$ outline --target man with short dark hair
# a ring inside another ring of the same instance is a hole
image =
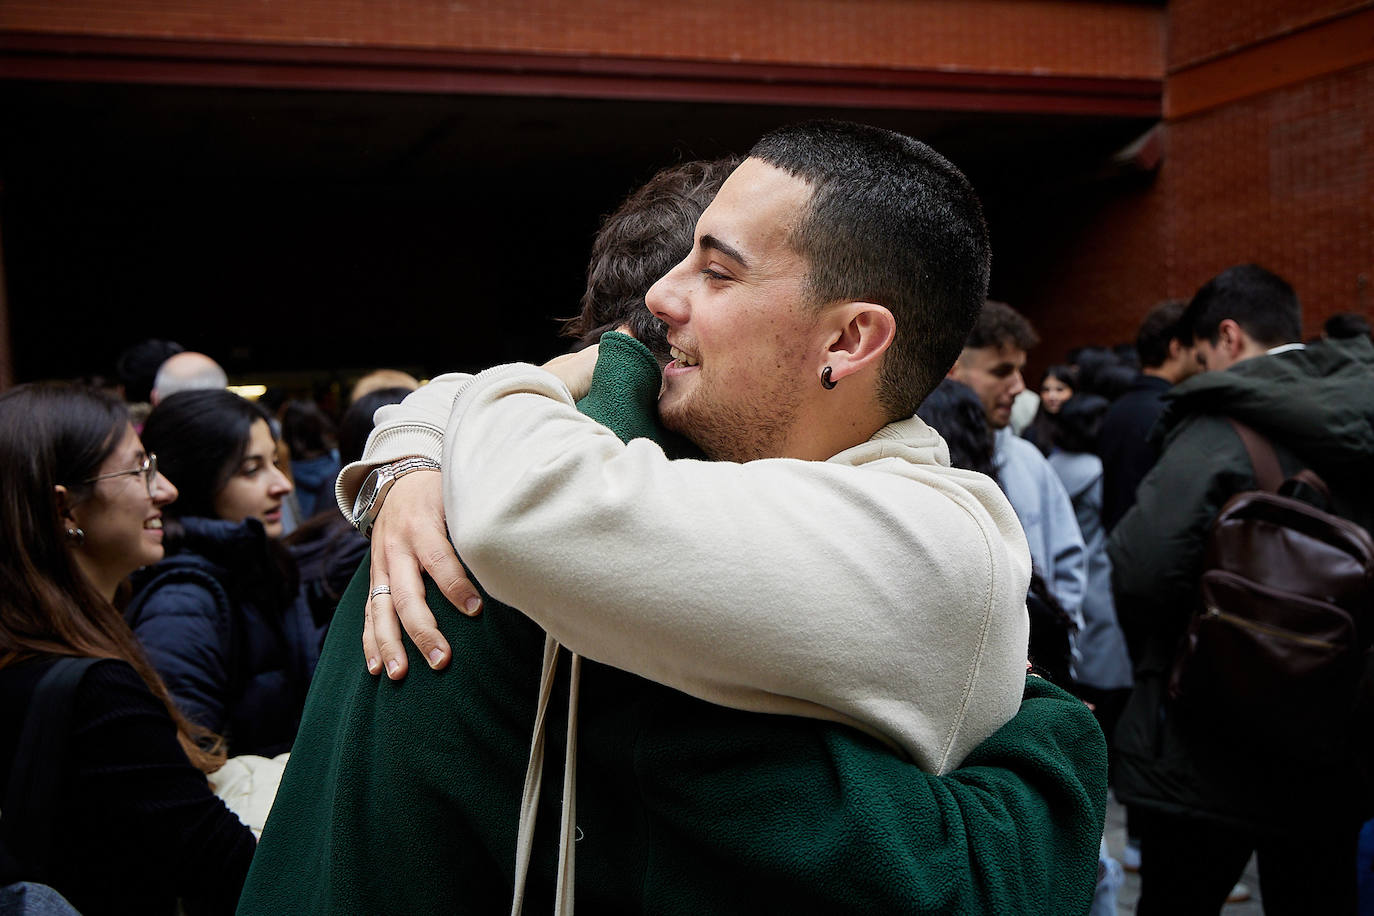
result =
[[[1258,486],[1247,450],[1228,417],[1248,425],[1271,442],[1286,476],[1306,467],[1321,475],[1331,490],[1330,511],[1368,527],[1374,520],[1367,475],[1374,458],[1374,430],[1368,414],[1374,399],[1374,348],[1368,339],[1302,344],[1299,300],[1284,279],[1251,263],[1226,270],[1201,287],[1183,314],[1205,372],[1169,389],[1155,435],[1164,437],[1160,458],[1139,487],[1136,504],[1120,521],[1109,540],[1118,615],[1135,655],[1136,686],[1117,730],[1116,794],[1143,812],[1140,913],[1217,912],[1253,852],[1257,852],[1266,912],[1354,913],[1355,839],[1362,813],[1356,774],[1346,726],[1331,729],[1332,748],[1282,747],[1270,734],[1239,732],[1169,699],[1165,687],[1190,616],[1198,605],[1208,528],[1231,496]]]
[[[1009,426],[1014,399],[1025,387],[1022,371],[1027,359],[1027,351],[1040,342],[1027,318],[1005,303],[988,300],[970,332],[959,356],[947,376],[970,387],[983,403],[988,425],[994,432],[995,462],[1003,488],[1025,531],[1034,567],[1055,599],[1081,630],[1084,625],[1081,608],[1087,584],[1086,551],[1073,506],[1060,478],[1036,446],[1013,433]]]
[[[1159,303],[1148,312],[1139,329],[1136,342],[1142,368],[1128,390],[1112,404],[1104,418],[1098,437],[1098,451],[1103,463],[1103,524],[1108,533],[1134,503],[1137,486],[1158,458],[1157,444],[1150,442],[1149,434],[1164,407],[1163,392],[1195,374],[1199,368],[1192,344],[1191,332],[1182,330],[1180,324],[1187,301],[1176,300]]]
[[[402,457],[443,439],[442,485],[453,542],[492,601],[477,621],[448,616],[410,651],[429,662],[404,682],[331,680],[318,710],[347,696],[376,745],[339,733],[330,753],[293,757],[283,791],[304,786],[324,795],[324,822],[293,823],[294,806],[278,801],[250,881],[250,908],[375,898],[379,885],[352,855],[418,845],[404,832],[420,820],[445,839],[413,862],[453,893],[386,880],[391,905],[407,909],[490,908],[511,888],[549,902],[569,903],[574,832],[581,895],[596,909],[754,910],[760,886],[779,908],[1019,909],[1047,883],[1085,906],[1091,891],[1096,773],[1079,799],[1061,794],[1038,814],[1013,804],[1004,818],[981,816],[1004,795],[954,791],[932,807],[911,760],[934,772],[949,769],[1000,701],[1002,675],[1025,642],[1024,586],[1030,563],[1012,511],[986,478],[948,469],[937,437],[916,420],[888,421],[901,396],[881,394],[880,368],[903,316],[929,299],[956,328],[939,336],[908,335],[901,345],[925,360],[952,360],[986,283],[986,247],[975,197],[949,164],[910,139],[853,124],[782,130],[758,145],[700,217],[691,253],[648,291],[648,307],[666,323],[673,361],[616,395],[598,387],[607,357],[644,348],[613,333],[599,347],[545,366],[507,366],[456,381],[456,398],[427,387],[380,419],[370,458]],[[367,653],[372,668],[400,677],[406,648],[375,637],[392,602],[424,608],[414,557],[423,555],[457,604],[478,596],[444,546],[418,552],[397,530],[419,510],[432,520],[439,474],[416,472],[398,481],[376,521]],[[492,754],[494,735],[521,729],[564,683],[570,689],[563,828],[535,836],[534,814],[559,802],[541,783],[543,752],[561,758],[560,729],[538,726],[518,824],[519,779]],[[664,424],[692,437],[716,462],[672,460],[646,438],[625,442],[571,410],[570,395],[652,402],[660,388]],[[811,283],[801,250],[832,229],[833,208],[846,213],[843,236],[871,238],[884,249],[853,252],[870,301],[823,278]],[[485,633],[517,622],[547,629],[543,663],[526,651],[491,670],[470,663]],[[520,685],[490,716],[416,717],[401,690],[497,700],[491,678]],[[421,786],[358,786],[400,755]],[[325,882],[325,896],[266,876],[296,855],[309,859],[291,873]],[[419,789],[398,823],[376,793]],[[332,631],[326,657],[357,637],[360,613]],[[1067,844],[1064,873],[1042,853],[1045,843]],[[435,764],[463,772],[430,793]],[[352,778],[331,779],[327,770],[343,757]],[[1026,830],[1021,851],[999,823]],[[491,776],[503,784],[493,793],[468,784]],[[367,836],[350,831],[351,817],[367,821]],[[913,272],[910,257],[942,260]],[[923,230],[937,212],[948,228]],[[942,270],[973,278],[941,283]],[[656,685],[590,659],[654,678]],[[1017,665],[1016,699],[1028,687]],[[1079,734],[1090,757],[1095,735]]]
[[[1360,337],[1369,337],[1371,333],[1370,323],[1364,315],[1346,312],[1330,316],[1323,325],[1323,336],[1336,339],[1346,339]]]

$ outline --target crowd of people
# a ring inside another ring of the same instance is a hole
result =
[[[1341,316],[1305,345],[1297,296],[1284,280],[1254,264],[1223,271],[1188,301],[1155,305],[1131,347],[1075,349],[1030,392],[1022,375],[1039,334],[1013,306],[987,299],[990,248],[978,200],[961,173],[923,143],[863,125],[819,121],[771,131],[743,158],[667,167],[606,218],[596,239],[568,356],[419,382],[391,370],[360,380],[338,420],[310,400],[239,397],[214,359],[165,341],[144,341],[119,359],[123,399],[74,382],[26,383],[0,395],[0,471],[9,483],[0,631],[0,903],[85,913],[482,912],[510,908],[693,912],[1114,913],[1119,862],[1142,873],[1141,913],[1218,912],[1255,850],[1268,912],[1355,912],[1357,835],[1368,812],[1355,700],[1321,748],[1321,787],[1294,792],[1284,755],[1263,752],[1263,737],[1202,726],[1165,688],[1197,595],[1208,526],[1231,496],[1258,486],[1229,416],[1272,438],[1285,472],[1311,466],[1329,485],[1331,511],[1369,529],[1374,509],[1358,477],[1374,455],[1374,346],[1358,315]],[[1108,853],[1102,827],[1109,781],[1130,812],[1131,848]],[[226,761],[275,761],[249,788],[226,788]],[[267,823],[247,811],[266,794]]]

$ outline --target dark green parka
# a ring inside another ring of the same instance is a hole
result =
[[[1271,439],[1286,475],[1308,466],[1321,475],[1332,489],[1332,512],[1374,529],[1374,348],[1368,339],[1317,342],[1307,347],[1245,360],[1227,369],[1195,376],[1166,393],[1166,407],[1152,435],[1164,442],[1161,458],[1141,484],[1136,505],[1113,530],[1108,546],[1119,619],[1128,639],[1136,671],[1136,687],[1117,731],[1118,768],[1117,793],[1121,800],[1178,814],[1201,815],[1245,826],[1274,825],[1310,819],[1315,809],[1352,804],[1355,787],[1351,751],[1306,759],[1300,781],[1285,763],[1303,749],[1277,748],[1262,735],[1224,736],[1191,720],[1188,711],[1166,701],[1165,687],[1176,649],[1195,607],[1209,525],[1232,495],[1256,487],[1254,472],[1243,444],[1226,418],[1234,417]]]

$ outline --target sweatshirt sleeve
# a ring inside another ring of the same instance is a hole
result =
[[[769,887],[771,908],[779,912],[964,913],[1087,913],[1093,896],[1107,795],[1105,739],[1086,705],[1040,678],[1027,677],[1024,702],[1015,717],[975,749],[958,769],[942,776],[925,773],[874,743],[841,729],[751,728],[747,718],[682,716],[663,725],[665,740],[654,744],[642,767],[651,807],[682,845],[680,861],[693,862],[708,849],[716,879],[708,882],[668,860],[646,882],[650,903],[665,899],[682,912],[733,912],[740,906],[730,895],[742,886]]]
[[[377,466],[408,457],[421,456],[440,461],[443,444],[444,430],[450,415],[455,394],[472,376],[462,373],[448,373],[436,377],[410,394],[398,404],[382,406],[374,415],[375,424],[361,459],[344,467],[336,480],[336,501],[341,513],[350,518],[357,494],[367,474]]]
[[[942,772],[1013,714],[1020,699],[1025,650],[1024,581],[1018,597],[1007,542],[988,533],[987,511],[962,488],[940,488],[934,474],[897,457],[862,465],[778,459],[740,463],[669,460],[657,445],[641,438],[624,444],[610,431],[576,412],[563,384],[546,372],[518,363],[482,372],[458,395],[445,439],[445,511],[457,552],[491,596],[525,613],[570,650],[714,702],[743,709],[803,715],[845,722],[896,744],[929,769]]]

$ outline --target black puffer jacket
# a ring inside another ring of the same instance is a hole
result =
[[[313,623],[286,550],[268,539],[260,522],[250,518],[241,523],[183,517],[184,534],[180,548],[158,564],[137,573],[126,617],[178,705],[189,718],[226,737],[229,753],[271,756],[291,749],[312,671],[319,655],[321,632]]]
[[[1374,346],[1366,339],[1317,343],[1306,348],[1248,359],[1228,369],[1197,376],[1171,390],[1154,436],[1165,439],[1161,457],[1139,487],[1137,502],[1113,531],[1108,545],[1119,620],[1127,636],[1136,670],[1136,689],[1117,730],[1117,795],[1124,801],[1180,814],[1201,815],[1252,827],[1308,820],[1337,801],[1348,809],[1355,793],[1353,750],[1307,756],[1300,774],[1274,763],[1300,755],[1303,749],[1276,748],[1260,734],[1238,741],[1190,725],[1188,713],[1166,700],[1165,683],[1179,642],[1195,604],[1208,527],[1230,496],[1257,486],[1246,450],[1226,418],[1234,416],[1273,441],[1285,474],[1307,466],[1323,476],[1333,492],[1332,512],[1374,529],[1374,491],[1368,480],[1374,465]]]

